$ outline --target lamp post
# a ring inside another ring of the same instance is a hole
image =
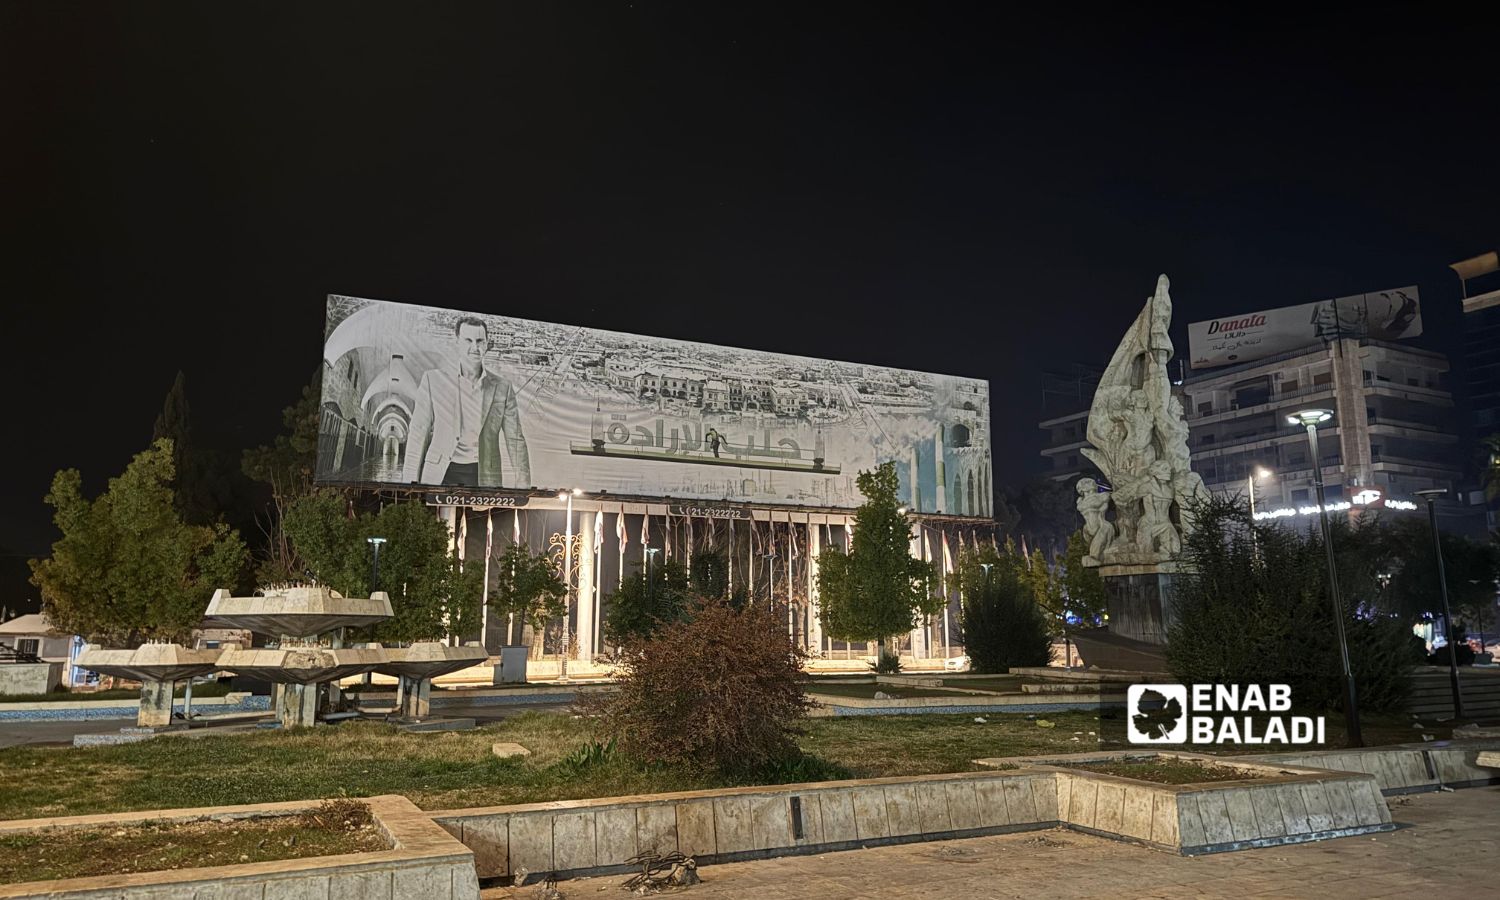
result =
[[[558,499],[566,501],[566,513],[564,555],[565,605],[562,628],[559,683],[568,683],[567,666],[571,640],[570,621],[574,589],[572,573],[573,501],[573,497],[582,493],[580,489],[575,488],[558,494]]]
[[[646,547],[644,551],[646,558],[646,577],[648,596],[648,606],[654,616],[654,586],[651,574],[651,565],[655,554],[660,552],[660,548],[654,548]]]
[[[1437,564],[1439,579],[1441,600],[1446,632],[1445,638],[1449,653],[1450,682],[1453,701],[1455,718],[1462,719],[1464,714],[1453,634],[1454,630],[1454,623],[1451,615],[1444,563],[1435,511],[1435,498],[1447,493],[1446,489],[1438,488],[1418,491],[1414,492],[1426,500],[1427,504],[1429,522]]]
[[[378,563],[381,546],[388,541],[383,537],[368,537],[367,541],[373,549],[371,587],[370,591],[372,595],[379,589],[379,568]],[[366,687],[372,684],[372,672],[366,672],[363,677],[363,683]],[[368,640],[373,642],[375,625],[371,624],[368,628],[367,635]]]
[[[1317,426],[1332,419],[1335,413],[1326,409],[1306,409],[1286,416],[1287,424],[1305,427],[1308,436],[1318,508],[1318,516],[1326,554],[1330,600],[1333,609],[1335,630],[1339,648],[1344,679],[1344,705],[1349,744],[1354,747],[1363,747],[1356,701],[1356,688],[1350,664],[1344,618],[1344,612],[1340,594],[1330,528],[1327,517],[1325,493],[1318,446]]]
[[[383,537],[368,537],[366,542],[372,545],[373,549],[371,589],[372,593],[379,589],[379,584],[378,580],[379,572],[379,554],[382,545],[388,541]]]
[[[1257,479],[1264,479],[1272,474],[1270,470],[1262,466],[1257,466],[1247,477],[1247,488],[1249,499],[1249,509],[1252,522],[1255,520],[1255,483]]]

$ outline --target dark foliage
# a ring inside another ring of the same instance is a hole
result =
[[[1050,640],[1047,621],[1038,605],[1034,592],[1016,565],[996,565],[992,567],[987,578],[973,580],[961,614],[966,649],[974,672],[1003,673],[1010,667],[1046,665],[1050,659]]]
[[[719,600],[694,603],[688,619],[662,624],[658,632],[634,645],[619,670],[619,692],[599,700],[605,730],[624,754],[649,763],[669,764],[691,771],[742,771],[794,760],[801,754],[794,740],[798,724],[811,705],[802,688],[804,653],[789,640],[784,621],[765,605],[737,609]]]
[[[1326,556],[1320,534],[1250,524],[1246,511],[1236,500],[1212,499],[1193,510],[1197,528],[1184,545],[1184,572],[1179,576],[1176,595],[1177,624],[1170,630],[1167,657],[1172,674],[1184,683],[1244,684],[1288,683],[1298,707],[1327,709],[1339,707],[1342,694],[1341,662],[1327,589]],[[1367,529],[1342,526],[1333,529],[1350,657],[1361,711],[1393,710],[1402,707],[1410,691],[1412,666],[1418,661],[1408,624],[1398,618],[1371,612],[1377,585],[1370,562],[1376,540]]]
[[[686,568],[675,560],[652,565],[649,572],[641,570],[626,578],[608,599],[608,610],[605,617],[604,632],[608,641],[620,647],[650,638],[666,625],[682,621],[689,614],[692,596],[691,583]]]

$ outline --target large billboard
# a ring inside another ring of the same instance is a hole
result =
[[[1235,364],[1273,356],[1319,342],[1343,338],[1367,337],[1382,340],[1392,340],[1416,337],[1422,333],[1418,288],[1413,285],[1399,289],[1356,295],[1294,306],[1235,315],[1189,324],[1189,345],[1192,368],[1202,369]]]
[[[320,438],[316,478],[321,483],[422,486],[455,500],[488,492],[499,506],[509,491],[581,489],[591,494],[778,505],[849,508],[862,502],[855,475],[884,461],[897,462],[903,499],[915,511],[989,517],[992,513],[988,382],[982,380],[657,338],[528,320],[332,295],[327,300]]]

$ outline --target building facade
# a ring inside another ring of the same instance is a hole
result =
[[[1304,408],[1325,408],[1334,411],[1334,419],[1319,429],[1321,464],[1328,505],[1381,506],[1400,511],[1415,511],[1418,490],[1456,487],[1463,478],[1462,454],[1455,428],[1455,403],[1447,381],[1449,363],[1441,353],[1362,338],[1320,342],[1268,358],[1189,374],[1178,387],[1189,424],[1193,467],[1213,492],[1247,495],[1254,476],[1254,503],[1262,519],[1296,520],[1315,510],[1314,471],[1305,430],[1287,424],[1286,415]],[[1093,388],[1086,370],[1048,377],[1042,421],[1049,477],[1069,481],[1094,469],[1079,452],[1087,445],[1086,426]]]
[[[1462,305],[1463,311],[1465,383],[1474,437],[1480,441],[1500,433],[1500,288],[1470,295],[1466,284]],[[1492,531],[1500,527],[1500,502],[1486,502],[1483,491],[1483,471],[1498,465],[1482,443],[1471,462],[1475,463],[1480,475],[1471,494],[1471,502],[1477,507],[1485,507],[1485,530]],[[1490,283],[1500,280],[1500,275],[1491,274]]]
[[[1355,507],[1395,501],[1398,510],[1416,502],[1415,491],[1437,488],[1454,489],[1462,476],[1453,397],[1446,382],[1449,365],[1443,354],[1364,338],[1320,343],[1269,358],[1189,375],[1182,386],[1194,467],[1211,491],[1248,494],[1253,477],[1257,511],[1262,515],[1291,516],[1316,503],[1313,465],[1304,428],[1287,425],[1286,415],[1305,408],[1332,409],[1334,420],[1319,428],[1321,465],[1328,505],[1348,503]]]

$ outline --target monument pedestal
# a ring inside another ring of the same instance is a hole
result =
[[[1166,645],[1168,629],[1175,623],[1174,592],[1175,572],[1162,570],[1167,566],[1153,565],[1106,565],[1099,569],[1104,582],[1110,633],[1147,644]]]

